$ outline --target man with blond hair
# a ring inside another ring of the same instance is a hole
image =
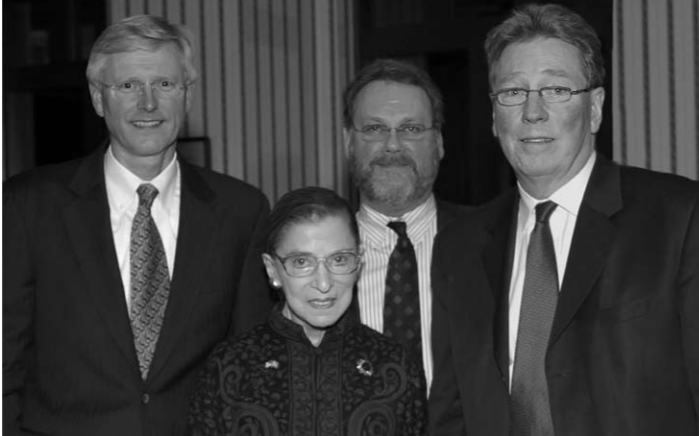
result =
[[[94,110],[105,120],[110,141],[83,159],[33,170],[6,181],[3,188],[3,434],[152,436],[185,434],[189,396],[202,363],[216,343],[266,317],[268,289],[260,260],[263,225],[270,206],[260,191],[240,181],[187,163],[176,154],[177,136],[191,104],[196,72],[192,64],[192,45],[186,29],[156,16],[133,16],[113,24],[104,31],[93,46],[86,73]]]

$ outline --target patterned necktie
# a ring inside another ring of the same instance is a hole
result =
[[[386,279],[384,311],[384,334],[388,337],[393,338],[404,345],[412,353],[422,361],[421,327],[420,314],[418,269],[416,256],[414,248],[407,234],[405,222],[396,221],[386,224],[398,234],[398,240],[389,260]]]
[[[167,263],[164,249],[160,235],[151,214],[151,206],[158,193],[157,188],[150,184],[143,184],[138,187],[139,203],[138,209],[133,221],[131,232],[130,253],[131,283],[131,299],[130,316],[135,345],[142,377],[145,381],[153,357],[161,328],[168,299],[170,286],[170,281]]]
[[[547,201],[536,206],[536,224],[531,234],[527,254],[526,268],[516,348],[510,404],[511,436],[554,436],[545,369],[545,358],[559,293],[556,259],[551,232],[548,221],[557,205],[553,202]]]

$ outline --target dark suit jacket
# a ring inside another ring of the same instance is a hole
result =
[[[26,432],[55,435],[179,435],[185,432],[189,397],[197,372],[213,346],[228,335],[265,319],[269,313],[268,288],[261,261],[262,239],[269,203],[262,193],[239,180],[181,162],[181,210],[173,278],[163,326],[147,380],[141,380],[111,229],[103,166],[104,147],[86,158],[29,172],[6,181],[3,188],[3,425],[7,435],[18,421]]]
[[[453,221],[464,216],[473,209],[469,206],[460,205],[448,202],[438,199],[436,199],[437,211],[437,219],[438,233]]]
[[[675,176],[619,166],[599,155],[579,211],[546,357],[546,372],[556,436],[657,436],[699,435],[699,184]],[[437,238],[433,260],[433,345],[436,375],[430,397],[431,435],[508,436],[508,299],[519,193],[514,188],[466,218],[449,226]]]

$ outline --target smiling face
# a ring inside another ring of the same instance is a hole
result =
[[[273,282],[280,283],[285,299],[283,312],[289,319],[302,326],[306,335],[314,345],[318,345],[322,339],[325,329],[335,324],[348,308],[352,299],[353,288],[358,276],[358,271],[345,275],[331,274],[321,261],[314,273],[305,277],[291,277],[285,270],[279,258],[285,258],[293,255],[306,254],[325,259],[332,254],[340,252],[358,252],[358,243],[353,235],[347,218],[342,216],[327,216],[315,221],[303,221],[290,224],[284,231],[276,250],[275,256],[265,253],[263,259],[268,275]]]
[[[520,106],[506,107],[493,101],[493,131],[524,189],[535,198],[546,198],[574,177],[584,166],[594,148],[594,135],[598,130],[601,122],[604,97],[604,88],[598,88],[572,96],[571,101],[560,103],[547,103],[535,92],[530,93],[526,102]],[[492,88],[494,92],[506,88],[538,89],[549,86],[559,86],[577,90],[588,86],[583,74],[583,68],[577,48],[558,39],[538,38],[527,42],[510,44],[503,52],[494,69]]]
[[[362,196],[362,201],[366,202],[373,208],[387,215],[399,216],[423,203],[431,193],[434,182],[438,174],[439,163],[444,153],[441,134],[438,130],[427,130],[425,136],[419,140],[401,140],[393,130],[385,141],[373,142],[364,140],[359,132],[353,129],[344,129],[344,135],[346,152],[353,179]],[[433,122],[429,97],[424,90],[416,86],[384,81],[374,81],[365,86],[357,95],[355,105],[354,126],[357,130],[370,125],[382,125],[389,128],[415,124],[430,128]]]
[[[171,161],[175,151],[174,146],[179,131],[191,102],[190,89],[179,89],[167,95],[146,85],[142,90],[132,94],[124,95],[109,87],[91,84],[90,88],[93,104],[97,114],[104,118],[109,132],[112,149],[117,160],[134,173],[143,179],[148,180],[154,177]],[[139,50],[108,55],[100,81],[108,85],[114,85],[129,81],[152,83],[166,80],[185,85],[186,79],[181,55],[173,44],[168,44],[155,51]]]

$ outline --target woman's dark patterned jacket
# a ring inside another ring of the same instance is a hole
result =
[[[300,326],[285,318],[277,306],[267,323],[258,326],[250,332],[222,343],[212,352],[192,399],[189,418],[190,432],[193,436],[231,435],[262,436],[341,436],[392,436],[422,436],[426,434],[426,398],[424,374],[419,361],[409,358],[402,346],[358,322],[355,317],[346,314],[338,323],[326,332],[319,347],[312,346]]]

